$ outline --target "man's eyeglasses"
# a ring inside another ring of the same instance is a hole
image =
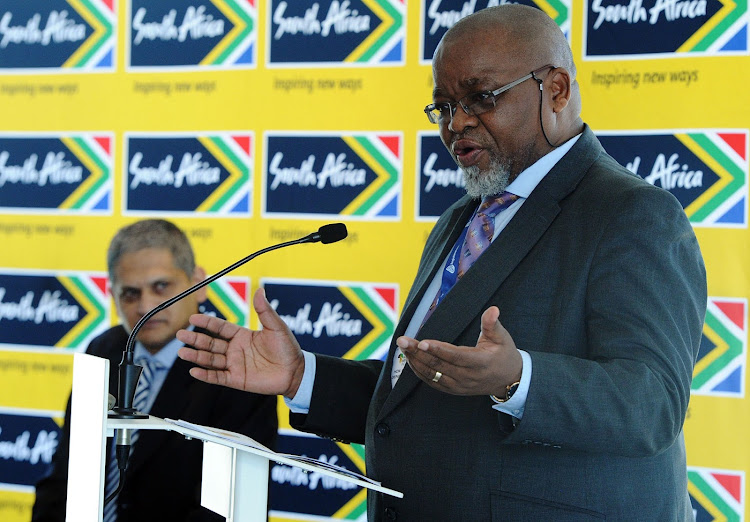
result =
[[[460,106],[467,115],[480,115],[493,109],[496,105],[496,100],[499,95],[533,77],[541,86],[541,80],[536,78],[536,74],[548,68],[557,68],[554,65],[548,64],[531,72],[524,76],[510,83],[490,91],[482,91],[469,94],[457,102],[449,102],[433,103],[426,106],[424,110],[430,122],[434,124],[439,124],[445,121],[450,121],[455,113],[457,106]]]

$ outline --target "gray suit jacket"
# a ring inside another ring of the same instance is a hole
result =
[[[481,313],[492,304],[500,308],[500,319],[518,346],[532,356],[532,378],[523,418],[515,427],[511,418],[492,409],[492,400],[485,396],[461,397],[438,392],[420,381],[407,367],[392,390],[390,380],[393,346],[386,362],[353,362],[319,355],[310,413],[291,416],[294,427],[329,437],[366,443],[367,474],[406,495],[401,499],[370,492],[367,507],[370,520],[571,521],[608,519],[656,521],[691,520],[682,427],[688,405],[693,366],[698,352],[707,299],[705,271],[697,240],[678,200],[627,171],[606,154],[588,126],[577,143],[545,177],[497,239],[444,299],[417,336],[473,346],[479,334]],[[477,204],[465,196],[443,214],[429,237],[395,337],[401,335],[427,287]]]

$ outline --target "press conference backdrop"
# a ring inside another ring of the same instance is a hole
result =
[[[0,473],[0,521],[28,521],[37,479],[44,473],[57,444],[62,415],[71,386],[72,355],[117,321],[109,296],[104,253],[115,230],[139,218],[157,216],[172,219],[187,231],[201,263],[210,274],[262,247],[304,235],[333,220],[346,222],[351,234],[346,241],[326,246],[306,245],[268,254],[211,285],[205,310],[239,323],[258,326],[247,300],[257,286],[264,286],[273,304],[307,349],[352,358],[384,358],[424,241],[439,213],[463,193],[462,178],[421,110],[432,98],[431,55],[444,31],[462,17],[498,1],[412,0],[266,0],[1,0],[0,5]],[[551,14],[569,38],[578,64],[584,116],[611,155],[650,182],[677,195],[694,226],[706,260],[710,298],[686,426],[690,494],[697,520],[741,520],[748,514],[746,473],[750,467],[750,411],[746,390],[750,240],[748,232],[748,136],[750,132],[748,19],[747,0],[532,0],[528,3]],[[365,492],[340,482],[276,464],[272,468],[272,520],[364,519]],[[280,448],[363,471],[365,450],[292,431],[281,403]]]

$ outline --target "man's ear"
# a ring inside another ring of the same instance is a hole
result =
[[[194,270],[192,279],[191,283],[194,285],[206,279],[206,273],[204,269],[200,266],[196,266]],[[197,300],[200,303],[204,302],[207,298],[207,285],[195,292]]]
[[[553,113],[558,113],[562,111],[567,107],[572,95],[572,79],[568,70],[562,67],[554,68],[550,73],[550,88]]]

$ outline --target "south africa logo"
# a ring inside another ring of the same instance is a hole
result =
[[[710,297],[708,304],[698,359],[695,366],[691,390],[693,394],[744,398],[744,385],[747,354],[747,300],[731,298]]]
[[[688,467],[688,490],[693,509],[694,521],[699,522],[709,522],[721,520],[735,522],[741,522],[745,511],[744,500],[744,473],[740,471],[724,470],[693,467]]]

